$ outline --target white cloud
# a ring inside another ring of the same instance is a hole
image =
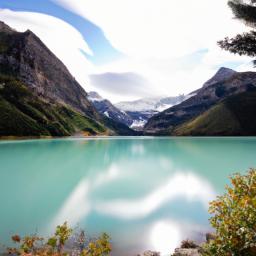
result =
[[[128,100],[142,98],[142,91],[148,91],[143,96],[160,96],[164,95],[173,96],[184,93],[187,94],[201,87],[205,81],[215,74],[218,68],[228,62],[238,62],[243,61],[248,62],[249,58],[247,57],[242,57],[230,54],[222,50],[216,46],[211,48],[208,52],[203,54],[201,60],[195,60],[190,56],[185,56],[181,58],[171,58],[167,59],[155,58],[126,58],[97,68],[97,75],[106,73],[104,72],[119,73],[124,73],[131,72],[136,73],[145,78],[149,83],[143,85],[136,90],[135,86],[131,84],[131,93],[127,94],[122,89],[122,84],[115,88],[115,92],[108,91],[107,82],[104,91],[104,86],[97,87],[98,91],[105,97],[110,99],[114,102],[117,102],[121,100]],[[125,84],[126,90],[130,88]]]
[[[252,62],[253,61],[250,61],[246,62],[241,65],[237,68],[237,71],[242,72],[248,71],[252,71],[255,72],[255,68]]]
[[[171,57],[179,57],[201,49],[229,34],[233,34],[240,30],[244,29],[243,25],[232,18],[232,14],[227,5],[227,1],[219,0],[182,0],[113,0],[103,1],[101,0],[53,0],[70,10],[90,20],[99,26],[113,45],[116,48],[129,56],[162,58]]]
[[[89,54],[93,54],[92,53],[82,36],[76,29],[69,24],[60,19],[47,15],[39,13],[29,12],[17,12],[6,9],[0,9],[0,19],[16,30],[21,32],[25,31],[29,29],[35,33],[46,45],[67,67],[73,76],[86,88],[88,88],[88,79],[87,75],[92,71],[93,67],[90,63],[81,52],[81,50]]]
[[[96,90],[104,97],[114,102],[138,99],[144,96],[156,96],[164,95],[173,96],[184,93],[189,93],[198,88],[216,72],[219,67],[231,62],[249,62],[250,58],[237,56],[219,49],[216,42],[228,35],[232,36],[246,29],[244,25],[238,21],[232,19],[232,14],[227,5],[227,0],[182,0],[110,0],[106,1],[98,0],[51,0],[90,20],[100,27],[111,44],[118,50],[124,53],[126,57],[101,66],[95,66],[87,60],[80,51],[81,48],[90,55],[90,49],[79,32],[66,22],[48,15],[26,12],[15,12],[7,10],[0,10],[0,18],[11,26],[22,31],[28,28],[35,32],[46,44],[64,63],[80,83],[87,91]],[[100,76],[107,73],[119,74],[124,73],[136,73],[147,82],[140,86],[131,85],[132,91],[126,93],[122,88],[129,89],[126,82],[122,83],[111,91],[107,85],[98,87],[95,81],[90,81],[90,75],[96,75]],[[196,58],[196,51],[206,50],[200,59]],[[242,66],[244,70],[248,66]]]
[[[106,1],[96,0],[53,0],[67,9],[92,21],[102,29],[105,35],[114,47],[125,54],[127,58],[105,65],[97,70],[96,74],[109,72],[116,73],[135,72],[151,82],[146,85],[146,89],[151,96],[162,95],[176,95],[182,93],[188,93],[198,88],[216,72],[219,67],[231,62],[248,62],[249,58],[234,55],[219,49],[216,42],[228,35],[232,36],[247,29],[242,23],[232,18],[233,14],[227,5],[227,0],[183,0],[110,0]],[[129,100],[142,97],[138,90],[131,95],[122,94],[122,85],[115,93],[107,92],[107,88],[98,90],[101,94],[115,102],[122,100]],[[193,54],[203,49],[208,50],[200,61],[193,61]]]
[[[101,89],[106,90],[110,93],[112,93],[118,95],[132,96],[137,95],[137,97],[144,97],[152,95],[150,94],[152,93],[148,93],[148,85],[150,85],[150,81],[146,80],[142,76],[132,72],[117,73],[117,72],[111,73],[113,72],[106,72],[106,73],[90,75],[90,80],[93,85],[98,89],[95,90]]]

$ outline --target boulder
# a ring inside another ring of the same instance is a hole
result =
[[[202,254],[201,255],[200,250],[199,248],[193,249],[188,249],[179,248],[175,249],[174,255],[173,253],[172,256],[201,256]]]
[[[143,254],[143,256],[160,256],[160,253],[159,252],[149,251],[145,251]]]

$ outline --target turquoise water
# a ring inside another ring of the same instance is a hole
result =
[[[202,240],[204,233],[210,230],[208,223],[209,216],[207,212],[208,202],[221,192],[228,181],[227,177],[237,171],[245,172],[249,167],[256,167],[256,138],[98,138],[96,139],[70,139],[15,141],[0,141],[0,243],[9,244],[9,237],[13,234],[28,234],[37,232],[48,236],[56,225],[68,221],[70,225],[84,227],[91,236],[95,236],[104,231],[111,235],[114,249],[113,255],[125,256],[135,255],[147,249],[158,250],[164,254],[171,251],[179,244],[182,239],[191,238]]]

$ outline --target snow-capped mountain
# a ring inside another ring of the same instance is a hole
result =
[[[133,121],[132,125],[130,127],[134,129],[138,130],[142,129],[147,122],[149,118],[150,118],[154,115],[171,107],[180,103],[186,99],[188,97],[184,95],[180,95],[176,97],[155,97],[139,99],[140,100],[122,102],[115,104],[115,108],[116,107],[122,111],[126,112],[128,115],[132,117]]]
[[[105,99],[102,97],[96,92],[89,92],[87,97],[88,99],[100,113],[115,121],[122,123],[128,126],[131,126],[133,123],[133,119],[125,112],[120,110],[113,105],[109,100]]]
[[[147,122],[149,118],[158,113],[164,110],[180,103],[189,97],[182,95],[175,97],[160,97],[144,98],[139,100],[122,102],[118,103],[114,105],[108,100],[103,98],[96,92],[89,92],[87,98],[101,114],[103,114],[109,118],[124,124],[135,130],[142,130],[144,126]]]
[[[159,97],[143,98],[138,100],[132,101],[120,102],[114,105],[121,110],[129,112],[145,112],[143,111],[149,112],[147,111],[159,112],[164,110],[183,101],[186,97],[187,96],[181,95],[180,95],[176,97]]]

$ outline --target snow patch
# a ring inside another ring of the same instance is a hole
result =
[[[109,114],[106,110],[104,113],[105,117],[106,115],[109,119],[110,118]]]
[[[180,95],[176,97],[159,97],[145,98],[134,101],[120,102],[114,105],[122,111],[137,112],[142,112],[149,111],[160,112],[165,110],[173,106],[178,104],[187,99],[187,96],[183,95]]]
[[[131,124],[130,128],[142,127],[140,128],[144,127],[147,121],[145,120],[137,120],[133,121],[132,126]]]

